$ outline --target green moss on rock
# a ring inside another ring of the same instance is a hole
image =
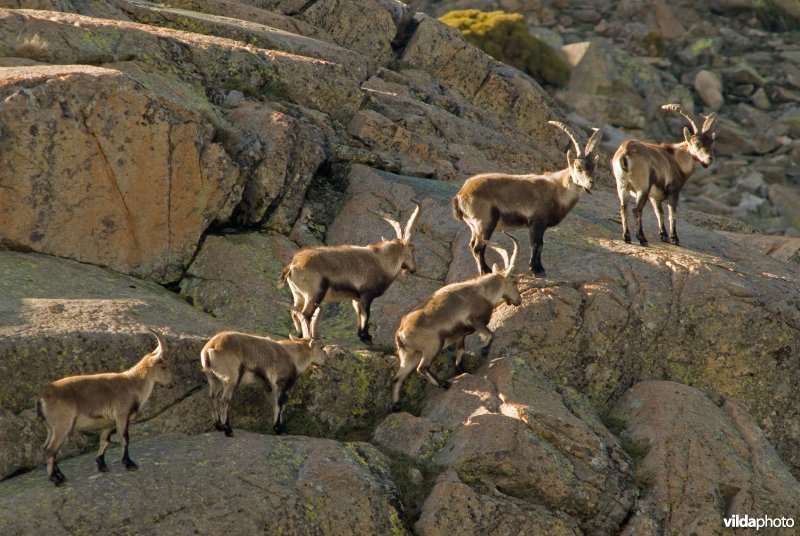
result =
[[[500,11],[486,12],[474,9],[449,12],[440,18],[442,22],[459,30],[468,41],[496,59],[513,66],[531,76],[541,83],[563,85],[569,80],[569,67],[550,46],[528,32],[528,28],[521,14]]]

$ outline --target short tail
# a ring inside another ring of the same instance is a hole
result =
[[[280,275],[279,279],[278,288],[284,288],[290,271],[291,271],[291,264],[283,268]]]
[[[39,398],[36,401],[36,412],[37,416],[41,419],[45,419],[42,407],[42,400],[43,399]]]
[[[629,160],[627,155],[623,155],[619,160],[619,165],[622,170],[626,173],[628,173],[630,169],[630,167]]]
[[[204,372],[210,370],[210,358],[209,353],[211,349],[209,348],[203,348],[201,352],[201,365]]]
[[[454,196],[452,199],[452,203],[453,213],[454,218],[458,220],[463,221],[464,215],[461,209],[458,196]]]

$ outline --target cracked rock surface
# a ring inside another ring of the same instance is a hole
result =
[[[149,533],[165,531],[174,534],[217,533],[229,531],[255,533],[391,534],[405,531],[398,518],[396,490],[389,477],[386,458],[371,445],[296,437],[278,438],[238,430],[232,439],[218,433],[189,436],[169,434],[139,442],[130,451],[140,467],[137,472],[126,472],[121,464],[109,462],[110,472],[101,474],[96,471],[93,453],[77,457],[59,464],[69,480],[56,491],[40,470],[0,484],[0,526],[5,534],[22,534],[44,531],[50,534],[69,534],[89,530],[94,533]]]

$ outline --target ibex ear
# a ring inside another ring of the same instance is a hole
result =
[[[689,129],[686,127],[683,128],[683,133],[685,141],[688,143],[689,143],[691,135]]]
[[[716,120],[716,114],[712,112],[712,113],[705,117],[703,126],[701,128],[701,133],[706,133],[714,127]]]
[[[569,168],[572,168],[573,166],[574,158],[573,158],[571,149],[568,149],[567,154],[566,153]]]

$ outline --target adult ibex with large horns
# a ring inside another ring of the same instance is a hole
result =
[[[679,113],[687,119],[692,128],[691,134],[685,126],[683,130],[684,141],[670,144],[657,144],[636,140],[625,140],[612,158],[612,167],[616,182],[620,205],[623,238],[627,244],[631,242],[627,213],[627,208],[630,196],[634,199],[633,213],[639,242],[645,247],[648,243],[642,228],[641,217],[644,206],[649,198],[656,215],[661,240],[678,245],[679,239],[676,230],[676,214],[680,191],[693,173],[697,161],[706,168],[713,163],[714,157],[715,134],[712,130],[716,120],[715,114],[705,115],[702,129],[698,128],[693,118],[678,104],[665,104],[662,109]],[[668,235],[664,225],[662,201],[667,203],[670,227]]]
[[[305,248],[295,253],[291,261],[281,272],[279,287],[288,283],[294,298],[294,307],[300,313],[292,313],[298,336],[302,336],[302,323],[298,315],[303,315],[310,324],[310,336],[315,339],[320,339],[318,324],[319,318],[318,310],[323,302],[333,302],[351,300],[359,320],[357,334],[362,341],[369,343],[372,339],[369,330],[370,307],[373,300],[383,294],[403,269],[413,274],[416,270],[414,246],[411,240],[421,207],[417,204],[403,231],[398,221],[383,217],[395,230],[397,238],[363,246],[351,245]]]
[[[595,147],[602,133],[596,128],[582,150],[574,130],[560,122],[548,121],[553,125],[563,130],[571,139],[577,152],[573,160],[571,149],[567,151],[567,168],[546,174],[515,175],[500,173],[479,174],[467,179],[452,201],[454,217],[465,222],[471,230],[470,248],[478,266],[479,273],[484,274],[490,272],[485,260],[486,243],[496,230],[512,230],[522,228],[529,228],[531,247],[530,268],[534,275],[545,276],[545,271],[541,259],[544,232],[562,221],[579,200],[582,191],[591,192],[598,155],[592,156]]]

